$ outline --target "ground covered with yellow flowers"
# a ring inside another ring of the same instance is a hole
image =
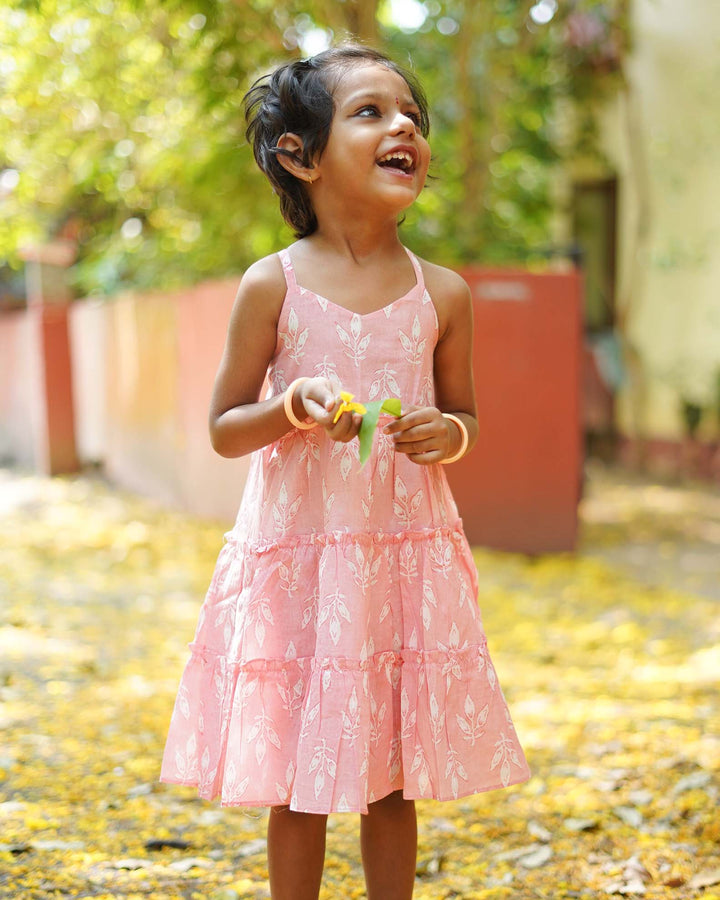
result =
[[[578,554],[530,558],[478,550],[481,606],[493,657],[535,777],[523,786],[448,803],[418,802],[419,852],[415,897],[419,900],[459,897],[521,900],[631,896],[720,900],[720,492],[703,487],[662,486],[590,466],[582,508],[582,538]],[[232,900],[269,897],[265,851],[266,810],[224,809],[195,798],[194,790],[158,784],[159,763],[175,692],[202,599],[227,523],[205,523],[118,492],[90,477],[51,480],[0,471],[0,898],[132,898]],[[327,858],[322,900],[365,897],[356,815],[336,814],[328,818]]]

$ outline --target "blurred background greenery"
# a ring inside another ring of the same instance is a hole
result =
[[[660,468],[720,477],[720,258],[714,251],[720,239],[720,124],[713,87],[720,76],[720,6],[713,0],[679,4],[668,0],[354,0],[9,0],[0,9],[0,311],[25,306],[27,247],[66,243],[65,279],[76,297],[114,297],[126,291],[174,290],[220,278],[236,278],[250,263],[293,239],[245,141],[242,97],[251,83],[282,61],[312,54],[350,35],[369,42],[416,71],[428,92],[432,119],[433,177],[403,224],[403,239],[417,253],[450,266],[511,264],[530,270],[581,266],[583,279],[583,425],[591,452],[613,456],[620,438],[634,461],[658,458]]]
[[[486,263],[522,261],[547,251],[554,169],[582,149],[597,152],[592,107],[622,84],[622,62],[629,45],[627,0],[566,2],[517,0],[479,3],[468,0],[302,0],[280,4],[267,0],[14,0],[0,9],[0,188],[4,213],[0,227],[0,256],[17,268],[21,246],[61,234],[79,240],[79,257],[71,276],[81,294],[112,294],[122,287],[172,287],[240,269],[290,239],[244,138],[242,97],[250,82],[283,60],[320,51],[332,41],[356,34],[418,72],[431,100],[434,179],[406,220],[407,241],[418,251],[451,264],[481,259]],[[573,127],[568,129],[568,106],[574,108]]]

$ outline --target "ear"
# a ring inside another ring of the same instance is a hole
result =
[[[302,140],[296,133],[286,132],[278,138],[276,156],[279,163],[291,174],[303,182],[312,183],[316,178],[313,165],[307,166],[302,164],[303,144]]]

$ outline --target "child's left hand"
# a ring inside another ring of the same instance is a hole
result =
[[[409,407],[401,417],[391,422],[382,429],[384,433],[393,436],[396,452],[404,453],[415,463],[425,465],[437,463],[451,455],[453,448],[453,438],[452,429],[457,430],[457,426],[444,417],[436,407]]]

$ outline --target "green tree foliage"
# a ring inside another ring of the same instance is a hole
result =
[[[21,246],[60,233],[78,237],[80,252],[74,275],[81,292],[111,293],[123,286],[172,286],[238,270],[290,239],[270,190],[245,144],[242,96],[252,80],[278,62],[308,51],[315,41],[357,34],[382,46],[403,63],[410,59],[427,87],[433,114],[434,179],[405,224],[407,240],[420,251],[446,261],[521,259],[546,242],[553,168],[563,156],[562,103],[581,84],[586,99],[598,91],[592,53],[610,60],[607,46],[620,19],[612,4],[585,0],[561,14],[553,0],[505,0],[483,5],[468,0],[384,2],[359,0],[274,3],[267,0],[17,0],[0,8],[0,256],[17,266]],[[530,12],[543,6],[557,13],[545,24],[535,23]],[[572,38],[572,14],[585,16],[586,34]],[[402,24],[409,9],[413,24]]]

